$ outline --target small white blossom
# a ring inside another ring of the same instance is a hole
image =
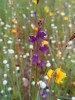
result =
[[[3,92],[5,91],[1,90],[1,94],[5,93]]]
[[[35,85],[35,81],[31,81],[33,82],[30,84]]]
[[[6,90],[10,92],[12,89],[11,87],[7,87],[9,88]]]
[[[73,100],[75,100],[75,97],[70,98]]]
[[[47,62],[46,65],[46,67],[50,67],[51,66],[50,62]]]
[[[2,40],[4,39],[0,39],[0,42],[4,41]]]
[[[6,85],[7,84],[7,80],[4,80],[3,83],[3,85]]]
[[[12,41],[10,40],[6,43],[11,44],[12,44]]]
[[[46,92],[49,92],[51,90],[47,89],[46,88]]]
[[[7,64],[7,60],[3,60],[3,64]]]
[[[18,55],[15,55],[15,58],[18,59]]]
[[[29,56],[29,53],[26,53],[26,56]]]
[[[4,74],[4,77],[7,77],[7,74]]]
[[[12,49],[8,49],[8,53],[11,54],[15,53],[14,52],[14,50]]]
[[[39,82],[40,88],[44,89],[45,87],[46,89],[46,83],[42,81]]]
[[[16,71],[19,71],[20,69],[21,68],[17,66],[16,69]]]
[[[47,80],[48,80],[48,76],[44,76],[44,79]]]
[[[23,54],[23,58],[26,58],[28,56],[24,55]]]
[[[32,49],[33,49],[33,45],[29,45],[29,48]]]
[[[68,44],[68,45],[72,45],[73,43],[73,41],[69,41]]]

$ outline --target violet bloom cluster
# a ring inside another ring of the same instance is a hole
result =
[[[36,64],[41,67],[45,65],[45,60],[41,60],[39,57],[39,52],[47,53],[49,50],[49,49],[48,45],[45,45],[41,43],[41,41],[46,40],[47,40],[47,36],[45,32],[40,28],[39,28],[37,33],[38,34],[29,36],[29,41],[37,45],[37,49],[33,55],[32,58],[32,64]]]

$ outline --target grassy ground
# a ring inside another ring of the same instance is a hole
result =
[[[70,41],[69,40],[72,35],[75,34],[75,0],[39,0],[39,4],[35,4],[30,0],[0,0],[0,100],[75,100],[73,98],[75,95],[75,41],[74,39]],[[38,47],[38,44],[37,46],[33,43],[29,42],[29,36],[33,34],[35,36],[38,31],[39,27],[37,23],[39,18],[43,18],[44,20],[41,27],[46,32],[49,50],[49,54],[41,53],[39,53],[40,59],[45,59],[46,63],[44,66],[39,68],[36,64],[32,64],[32,56],[34,55],[35,51]],[[51,82],[44,77],[46,76],[49,69],[55,70],[59,68],[60,66],[62,70],[66,74],[66,78],[64,79],[62,84],[57,84],[55,80],[56,76],[56,74],[52,76]],[[45,85],[46,83],[46,87],[42,89],[40,81],[44,82]],[[33,45],[34,46],[33,50],[29,47]],[[47,66],[47,61],[50,65],[51,66]],[[41,96],[41,92],[45,94]]]

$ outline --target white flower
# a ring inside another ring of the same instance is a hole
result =
[[[40,83],[40,88],[44,89],[45,87],[46,89],[46,83],[42,81],[40,81],[39,85]]]
[[[50,67],[51,66],[50,62],[47,62],[46,65],[46,67]]]
[[[54,59],[53,57],[52,61],[56,60]]]
[[[31,26],[34,30],[35,26],[34,23],[33,25],[32,23]]]
[[[61,12],[61,16],[64,16],[66,14],[63,12]]]
[[[4,77],[7,77],[7,74],[4,74]]]
[[[71,62],[74,63],[75,63],[75,60],[72,59]]]
[[[6,85],[7,84],[7,80],[4,80],[3,83],[3,85]]]
[[[53,44],[57,42],[54,40],[52,40],[51,43],[53,43]]]
[[[26,29],[26,26],[22,26],[23,29]]]
[[[52,24],[51,23],[51,27],[54,27],[56,25]]]
[[[10,40],[6,43],[11,44],[12,44],[12,41]]]
[[[7,30],[7,27],[4,27],[5,30]]]
[[[18,57],[18,55],[15,55],[16,60]]]
[[[49,57],[51,54],[48,54]]]
[[[29,48],[32,49],[33,49],[33,45],[29,45]]]
[[[4,25],[4,22],[1,22],[0,24],[3,25]]]
[[[29,56],[29,53],[26,53],[26,56]]]
[[[5,93],[3,92],[5,91],[1,90],[1,94]]]
[[[46,89],[46,92],[49,92],[49,89]]]
[[[73,100],[75,100],[75,97],[70,98]]]
[[[8,24],[6,24],[6,27],[10,28],[11,26]]]
[[[4,41],[2,40],[4,39],[0,39],[0,42]]]
[[[48,76],[44,76],[44,79],[47,80],[48,80]]]
[[[71,6],[72,5],[68,5],[69,9]]]
[[[7,60],[3,60],[3,64],[7,64]]]
[[[11,87],[7,87],[9,88],[6,90],[10,92],[12,89]]]
[[[17,66],[16,69],[16,71],[19,71],[20,69],[21,68]]]
[[[75,48],[73,50],[75,53]]]
[[[23,55],[23,58],[26,58],[26,55]]]
[[[73,48],[72,47],[70,46],[65,49],[69,50]]]
[[[72,45],[73,43],[73,41],[69,41],[68,44],[68,45]]]
[[[72,26],[72,24],[69,24],[70,29]]]
[[[7,51],[4,51],[4,54],[7,54]]]
[[[24,77],[22,79],[24,82],[26,78]]]
[[[6,64],[5,67],[9,68],[9,64]]]
[[[35,81],[31,81],[33,82],[30,84],[35,85]]]
[[[66,58],[63,57],[60,59],[64,60]]]
[[[15,53],[14,52],[14,50],[12,49],[8,49],[8,53],[11,54]]]

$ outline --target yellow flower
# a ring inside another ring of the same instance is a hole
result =
[[[52,68],[51,70],[50,68],[47,73],[48,78],[51,79],[53,72]]]
[[[47,6],[45,6],[44,9],[47,14],[49,11],[49,7]]]
[[[60,70],[62,69],[60,68],[58,68],[55,70],[56,74],[56,83],[58,84],[63,83],[63,79],[66,78],[66,74]]]
[[[48,41],[44,40],[42,42],[43,45],[48,45]]]
[[[9,36],[6,34],[4,34],[4,37],[7,38]]]
[[[11,32],[11,33],[16,34],[17,32],[17,30],[16,29],[12,29]]]
[[[31,1],[35,4],[37,4],[37,0],[33,0]]]
[[[38,27],[33,27],[34,32],[35,31],[38,31]]]
[[[61,57],[61,53],[57,53],[56,55],[59,59]]]
[[[17,21],[14,17],[12,20],[13,23],[17,23]]]
[[[49,12],[49,15],[52,16],[53,16],[53,12]]]
[[[69,18],[70,17],[66,16],[65,15],[64,20],[68,21],[66,20],[69,20]]]

